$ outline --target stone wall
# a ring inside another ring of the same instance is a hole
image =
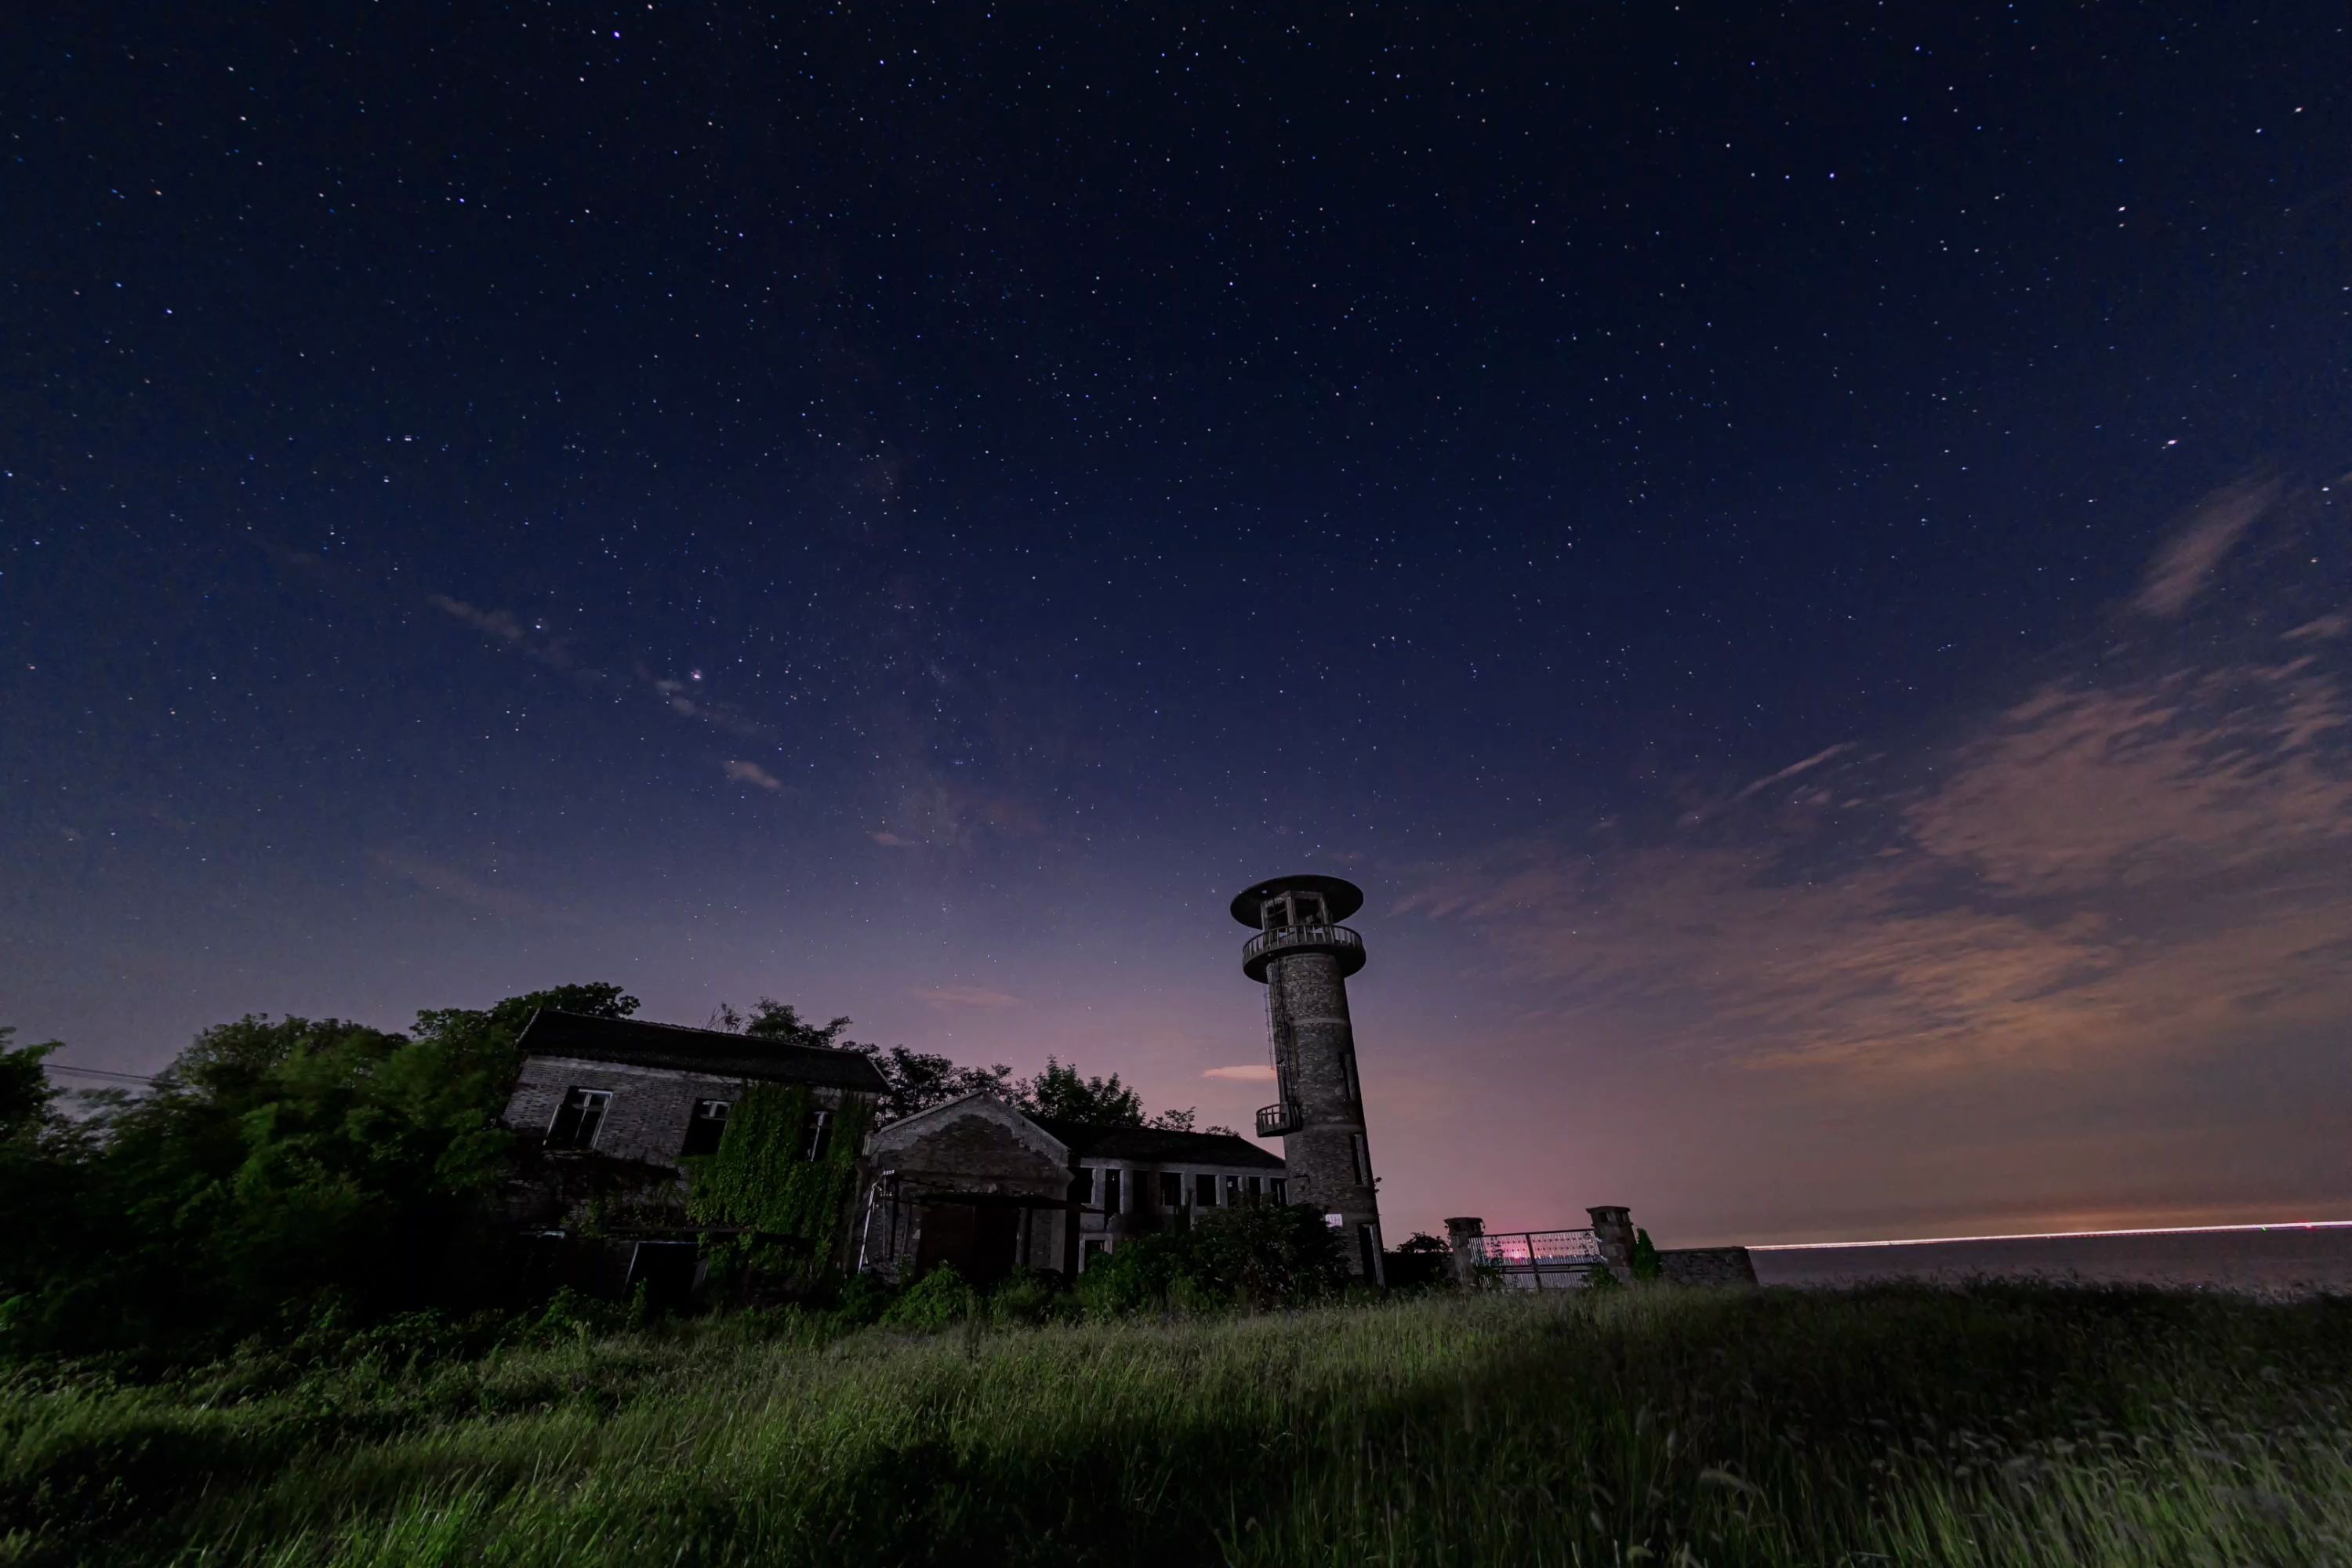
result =
[[[532,1137],[544,1137],[564,1097],[574,1088],[610,1092],[611,1097],[592,1144],[594,1152],[617,1159],[677,1168],[695,1102],[701,1100],[739,1100],[752,1086],[739,1079],[587,1059],[535,1056],[529,1058],[501,1121],[508,1126]],[[808,1086],[814,1106],[838,1111],[845,1091],[828,1086]]]
[[[1074,1261],[1075,1239],[1069,1208],[1073,1171],[1068,1149],[1027,1119],[984,1096],[943,1106],[881,1129],[869,1140],[866,1155],[868,1186],[862,1197],[856,1251],[860,1267],[898,1282],[911,1279],[924,1249],[924,1224],[954,1223],[961,1215],[934,1218],[926,1198],[957,1194],[1028,1199],[1044,1205],[1022,1211],[1005,1245],[1018,1267],[1066,1271]]]
[[[1269,1008],[1288,1091],[1301,1114],[1301,1127],[1283,1139],[1291,1201],[1341,1215],[1346,1253],[1352,1271],[1361,1272],[1359,1226],[1372,1226],[1372,1257],[1375,1272],[1382,1246],[1371,1170],[1359,1171],[1360,1148],[1366,1166],[1370,1161],[1345,982],[1337,958],[1328,952],[1303,952],[1278,956],[1268,964]]]
[[[1676,1285],[1717,1285],[1756,1286],[1758,1281],[1748,1248],[1740,1247],[1660,1250],[1661,1279]]]

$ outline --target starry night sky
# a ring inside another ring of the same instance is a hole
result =
[[[1933,18],[1902,7],[888,7],[416,5],[60,8],[8,22],[0,90],[0,1019],[87,1066],[152,1072],[204,1025],[257,1009],[379,1022],[576,979],[618,980],[676,1023],[770,994],[875,1038],[1033,1069],[1049,1050],[1237,1126],[1266,1095],[1262,1005],[1224,901],[1262,876],[1318,868],[1361,882],[1370,968],[1351,985],[1387,1227],[1558,1226],[1619,1201],[1668,1244],[2352,1215],[2352,56],[2341,5],[2015,7]]]

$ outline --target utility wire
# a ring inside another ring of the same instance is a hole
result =
[[[152,1076],[131,1074],[105,1069],[96,1069],[64,1064],[43,1062],[43,1069],[48,1072],[148,1084],[154,1082]]]

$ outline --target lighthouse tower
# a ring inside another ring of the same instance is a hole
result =
[[[1257,1111],[1256,1133],[1283,1139],[1290,1202],[1318,1205],[1344,1240],[1352,1273],[1375,1282],[1381,1280],[1382,1239],[1345,980],[1364,967],[1362,939],[1340,922],[1362,907],[1363,891],[1339,877],[1302,874],[1272,879],[1237,894],[1231,907],[1235,919],[1257,932],[1243,949],[1244,973],[1267,986],[1268,1030],[1276,1079],[1276,1102]]]

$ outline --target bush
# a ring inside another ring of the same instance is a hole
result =
[[[1330,1299],[1345,1287],[1349,1278],[1341,1239],[1311,1205],[1246,1205],[1214,1211],[1184,1236],[1181,1271],[1213,1295],[1252,1306],[1299,1305]]]
[[[937,1332],[963,1323],[979,1310],[979,1299],[974,1289],[951,1265],[942,1264],[910,1286],[881,1316],[880,1321],[888,1327]]]
[[[898,1292],[886,1281],[873,1274],[860,1274],[852,1278],[842,1286],[833,1312],[845,1327],[865,1327],[879,1322],[893,1305]]]
[[[1047,1271],[1028,1271],[1013,1276],[999,1283],[988,1295],[985,1312],[992,1322],[1002,1325],[1039,1324],[1074,1314],[1076,1303],[1063,1288],[1059,1275]]]
[[[1161,1233],[1122,1240],[1114,1251],[1092,1262],[1079,1280],[1078,1293],[1087,1317],[1100,1319],[1153,1310],[1198,1313],[1231,1307],[1296,1306],[1333,1300],[1346,1288],[1349,1278],[1342,1244],[1317,1210],[1306,1205],[1251,1205],[1210,1211],[1187,1232]]]

